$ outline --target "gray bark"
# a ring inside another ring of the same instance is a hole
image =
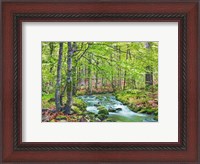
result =
[[[153,84],[153,72],[151,66],[147,66],[146,68],[145,81],[146,85],[148,86],[152,86]],[[150,45],[148,41],[147,43],[146,41],[145,46],[148,50],[149,52],[150,48]]]
[[[96,69],[96,80],[95,87],[97,91],[98,88],[98,69]],[[97,58],[96,67],[98,67],[99,63],[98,59]]]
[[[63,44],[62,42],[58,45],[60,45],[59,50],[59,57],[58,61],[57,74],[56,90],[55,95],[55,99],[56,109],[59,110],[61,109],[60,98],[60,94],[61,78],[61,72],[62,62],[63,48]]]
[[[127,78],[126,80],[127,73],[125,68],[124,75],[124,79],[123,90],[127,89],[126,88],[126,82]],[[127,45],[126,59],[127,61],[128,59],[128,57],[130,53],[129,45]]]
[[[89,55],[88,66],[88,94],[92,94],[92,72],[91,68],[92,60],[91,59],[92,55]]]
[[[72,96],[72,58],[74,51],[72,45],[72,43],[70,42],[68,42],[68,48],[67,63],[67,101],[65,109],[65,113],[68,114],[70,114],[73,101]]]

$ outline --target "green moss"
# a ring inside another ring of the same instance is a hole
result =
[[[100,111],[103,110],[107,110],[104,106],[100,106],[96,109]]]
[[[55,118],[57,119],[60,120],[64,120],[62,119],[66,120],[67,119],[65,115],[59,115]]]
[[[154,116],[154,120],[158,121],[158,116]]]
[[[157,117],[158,115],[158,108],[154,113]]]
[[[86,111],[86,107],[87,107],[86,103],[82,100],[75,97],[73,97],[73,106],[77,106],[81,111]]]
[[[55,98],[55,95],[53,94],[43,94],[42,97],[42,108],[48,108],[46,109],[53,107],[55,107],[55,101],[51,101]]]
[[[42,106],[43,110],[45,108],[49,109],[47,108],[55,107],[55,102],[48,102],[48,100],[42,100]]]
[[[97,118],[101,120],[102,121],[108,118],[108,116],[103,114],[98,114]]]
[[[138,112],[141,113],[146,113],[146,109],[142,109]]]
[[[109,115],[109,113],[107,109],[105,110],[101,110],[98,112],[98,116],[99,114],[102,115]]]
[[[51,94],[43,94],[42,96],[42,100],[47,100],[47,101],[52,98],[55,98],[55,94],[53,93]]]
[[[99,110],[98,113],[99,114],[95,116],[102,121],[106,119],[107,118],[108,118],[109,113],[107,109],[105,107],[101,106],[100,105],[97,109]]]
[[[84,90],[80,90],[82,91],[77,91],[76,96],[81,96],[86,94],[86,91]]]
[[[96,98],[100,100],[103,100],[104,98],[105,97],[101,95],[97,95]]]
[[[136,90],[138,89],[132,90],[131,89],[129,90],[121,91],[116,93],[115,95],[117,100],[121,101],[123,104],[128,106],[132,111],[142,113],[153,114],[158,115],[158,109],[153,106],[152,105],[149,101],[155,101],[154,105],[156,102],[157,91],[154,93],[153,94],[151,90]],[[152,95],[154,95],[154,96],[152,99]]]
[[[147,114],[151,114],[155,112],[154,111],[153,109],[145,109]]]
[[[82,114],[82,111],[76,106],[72,106],[72,111],[77,114]]]

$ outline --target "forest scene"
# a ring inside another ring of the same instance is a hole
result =
[[[144,42],[42,42],[42,122],[158,122],[158,42],[150,42],[146,41]]]

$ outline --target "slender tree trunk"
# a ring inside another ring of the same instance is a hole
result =
[[[81,64],[78,68],[77,75],[77,89],[80,89],[81,77]]]
[[[102,86],[100,87],[102,87],[102,91],[104,91],[104,77],[102,75],[101,82]]]
[[[121,67],[119,64],[118,71],[118,87],[121,91],[121,82],[122,84],[121,77]],[[120,47],[119,49],[119,47],[117,48],[118,54],[118,60],[121,61]]]
[[[153,74],[152,69],[149,65],[148,67],[147,65],[146,70],[147,71],[145,77],[146,85],[148,86],[152,86],[153,84]]]
[[[135,89],[137,88],[136,83],[136,81],[133,77],[131,81],[132,84],[132,88]]]
[[[96,77],[95,88],[97,91],[98,87],[98,68],[96,68]],[[96,67],[98,67],[99,63],[98,59],[97,58]]]
[[[92,63],[91,59],[91,55],[89,55],[88,68],[88,94],[92,94],[92,76],[91,63]]]
[[[54,47],[54,43],[52,42],[49,43],[50,53],[50,57],[54,56],[53,55]],[[50,68],[50,73],[52,73],[53,67],[53,65],[51,65]]]
[[[88,71],[86,65],[84,67],[84,72],[85,78],[84,76],[85,80],[84,79],[85,87],[86,92],[88,89],[86,86],[87,86],[88,80],[88,72],[87,74]],[[86,59],[85,62],[86,64]]]
[[[68,42],[68,49],[67,64],[67,103],[65,108],[65,112],[66,114],[70,114],[71,109],[73,101],[72,96],[72,58],[74,51],[72,45],[72,43],[70,42]]]
[[[146,69],[145,80],[146,86],[152,86],[153,84],[153,72],[151,66],[147,66]],[[146,45],[145,45],[148,50],[148,52],[149,54],[150,46],[149,42],[146,42]]]
[[[114,77],[114,73],[112,68],[111,71],[111,82],[112,90],[115,91]],[[111,64],[113,62],[113,58],[112,54],[110,54],[110,58]],[[113,66],[113,65],[112,64],[112,66]]]
[[[77,67],[74,67],[73,70],[73,91],[72,91],[74,96],[75,94],[76,96],[77,84],[77,80],[78,82],[77,75]]]
[[[126,69],[125,67],[124,75],[124,79],[123,90],[127,89],[126,88],[126,78],[127,74]],[[129,45],[127,45],[127,51],[126,56],[126,60],[128,60],[128,56],[130,53]]]
[[[58,66],[57,69],[57,80],[56,85],[55,100],[56,108],[57,110],[61,110],[60,98],[60,94],[61,78],[61,74],[62,62],[63,48],[63,44],[62,42],[58,45],[60,45],[59,52]]]
[[[67,83],[66,83],[62,92],[60,95],[60,103],[62,107],[63,105],[63,100],[64,94],[66,90],[67,86]]]

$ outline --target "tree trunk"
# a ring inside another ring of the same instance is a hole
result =
[[[92,94],[92,73],[91,66],[92,62],[91,59],[91,55],[89,55],[88,66],[88,94]]]
[[[77,75],[77,69],[75,66],[73,69],[73,91],[72,91],[74,96],[75,94],[76,96],[77,84],[77,80],[78,82]]]
[[[87,86],[86,88],[88,81],[88,76],[87,78],[88,74],[88,71],[85,63],[84,70],[84,76],[85,74],[84,79],[84,81],[85,85],[84,83],[85,89],[86,92],[87,90]],[[86,59],[85,62],[86,64]]]
[[[121,80],[121,67],[119,64],[118,69],[118,87],[120,91],[122,87],[121,86],[122,81]],[[121,58],[120,49],[118,46],[117,50],[118,54],[118,60],[121,61]]]
[[[60,94],[61,78],[61,72],[62,62],[63,48],[63,44],[62,42],[58,45],[60,45],[59,52],[58,66],[57,69],[57,80],[56,85],[55,100],[56,108],[57,110],[61,110],[60,98]]]
[[[71,110],[73,98],[72,100],[72,58],[74,51],[72,45],[72,43],[70,42],[68,42],[68,49],[67,64],[67,103],[65,108],[65,112],[66,114],[70,114]]]
[[[114,73],[112,68],[111,71],[111,82],[112,90],[115,91],[116,89],[115,90],[114,77]],[[110,57],[111,64],[113,61],[113,57],[111,52]],[[113,64],[112,65],[113,67]]]
[[[77,75],[77,89],[80,89],[81,77],[81,64],[78,68]]]
[[[146,86],[152,86],[153,84],[153,72],[151,66],[147,66],[146,69],[145,80]],[[150,50],[150,45],[147,41],[146,44],[147,45],[145,45],[148,50],[148,54]]]
[[[123,90],[127,89],[126,88],[126,78],[127,74],[126,69],[125,67],[124,75],[124,79]],[[130,53],[129,45],[127,45],[126,59],[127,60],[128,60],[128,56]]]
[[[49,43],[50,53],[50,57],[54,56],[53,55],[54,47],[54,43],[52,42]],[[53,65],[51,65],[50,68],[50,73],[52,73],[53,67]]]
[[[95,89],[98,90],[98,68],[96,68],[96,76]],[[97,58],[96,67],[98,67],[99,63],[98,59]]]
[[[152,70],[150,66],[148,66],[147,65],[146,70],[147,71],[145,77],[146,85],[148,86],[152,86],[153,84],[153,74]]]
[[[62,107],[63,105],[63,100],[64,94],[66,90],[67,86],[67,83],[66,83],[62,92],[60,95],[60,103]]]

